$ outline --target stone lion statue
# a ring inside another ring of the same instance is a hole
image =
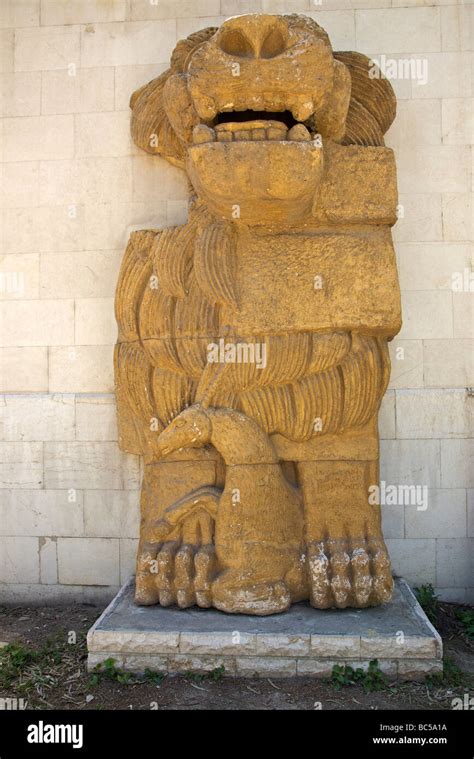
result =
[[[213,607],[229,612],[265,615],[285,611],[292,603],[308,599],[315,608],[367,607],[390,600],[393,584],[388,553],[381,533],[380,508],[367,497],[369,488],[378,483],[378,410],[391,373],[387,345],[401,327],[399,288],[390,228],[396,221],[397,190],[394,157],[382,138],[395,116],[396,101],[391,86],[369,59],[355,52],[334,52],[325,30],[305,15],[253,15],[230,18],[219,28],[206,28],[177,43],[168,70],[131,95],[132,133],[135,144],[152,155],[160,155],[185,172],[189,180],[189,219],[183,226],[139,231],[131,234],[117,285],[116,314],[119,327],[115,366],[120,448],[144,457],[140,536],[136,572],[136,603]]]

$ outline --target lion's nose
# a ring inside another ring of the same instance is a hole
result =
[[[217,41],[222,50],[227,54],[237,58],[273,58],[286,51],[288,35],[288,27],[283,17],[259,14],[231,18],[221,26],[217,36]]]

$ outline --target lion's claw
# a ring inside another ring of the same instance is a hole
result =
[[[180,608],[185,608],[195,605],[205,608],[212,606],[210,588],[215,575],[216,561],[214,547],[209,545],[200,547],[188,545],[178,546],[175,541],[161,545],[158,549],[154,559],[146,558],[144,562],[138,561],[142,571],[137,571],[136,586],[136,602],[142,605],[149,605],[158,603],[163,606],[169,606],[176,603]]]
[[[377,605],[390,599],[393,588],[393,582],[387,550],[382,538],[346,538],[313,541],[308,547],[308,563],[310,582],[311,603],[314,608],[328,608],[363,607]]]
[[[212,487],[203,487],[194,491],[165,510],[161,518],[150,526],[148,533],[151,539],[148,543],[143,543],[139,550],[137,562],[136,587],[135,599],[138,604],[147,605],[159,603],[163,606],[169,606],[175,603],[182,609],[196,604],[203,607],[210,607],[212,602],[210,590],[215,573],[216,563],[214,546],[209,541],[213,538],[216,507],[221,491]]]

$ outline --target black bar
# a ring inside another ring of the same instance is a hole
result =
[[[244,758],[261,750],[263,756],[268,757],[274,748],[277,757],[289,750],[291,759],[298,753],[309,759],[336,759],[347,751],[347,756],[380,756],[453,757],[470,759],[474,756],[473,725],[472,714],[468,711],[335,711],[212,711],[199,710],[101,711],[49,711],[0,711],[0,759],[20,759],[32,757],[103,757],[112,759],[114,752],[119,756],[150,756],[192,754],[212,754],[219,758],[231,748],[234,755],[242,751]],[[28,735],[31,739],[68,738],[78,744],[77,749],[70,743],[28,742]],[[65,729],[55,730],[62,725]]]

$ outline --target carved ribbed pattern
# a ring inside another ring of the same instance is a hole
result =
[[[184,148],[175,134],[165,113],[163,103],[163,88],[170,74],[169,69],[134,93],[130,101],[130,106],[132,110],[131,129],[132,138],[136,145],[149,153],[161,155],[179,165],[184,163]]]
[[[319,373],[339,363],[350,349],[351,343],[351,338],[349,334],[345,332],[337,332],[329,334],[311,334],[312,346],[311,359],[306,373]]]
[[[372,417],[378,408],[388,380],[389,364],[386,346],[382,349],[377,338],[361,337],[354,341],[353,349],[339,365],[319,374],[312,374],[295,383],[285,385],[262,387],[240,395],[243,412],[255,419],[264,430],[270,434],[278,432],[294,440],[306,440],[316,435],[336,433],[351,427],[363,426]]]
[[[166,70],[162,74],[134,92],[130,100],[130,106],[132,110],[131,133],[135,144],[147,152],[153,154],[162,155],[176,165],[184,166],[185,150],[183,145],[173,130],[164,109],[163,96],[163,90],[166,82],[172,73],[185,71],[188,61],[194,50],[215,33],[216,28],[209,27],[192,34],[186,39],[178,42],[171,59],[171,68]]]
[[[115,301],[115,315],[119,330],[119,341],[132,341],[139,339],[138,323],[137,319],[139,305],[152,273],[152,264],[149,254],[150,247],[157,234],[149,231],[132,233],[126,249],[122,263],[116,288]]]
[[[193,265],[193,253],[195,236],[193,223],[181,226],[164,229],[155,243],[152,250],[154,269],[159,281],[160,285],[167,294],[182,298],[186,297],[189,276]]]
[[[379,145],[384,146],[383,136],[392,124],[396,114],[396,98],[390,83],[380,72],[367,56],[354,52],[334,52],[334,57],[348,67],[351,75],[351,99],[346,124],[346,135],[342,144]],[[376,77],[373,72],[379,72]]]
[[[121,343],[116,355],[115,369],[116,373],[116,384],[121,388],[127,399],[129,407],[133,414],[145,422],[148,426],[154,414],[151,383],[152,369],[147,357],[140,343]]]
[[[164,426],[196,397],[198,382],[200,398],[205,395],[209,404],[226,406],[241,410],[255,420],[269,433],[278,432],[294,440],[306,440],[316,435],[333,433],[365,424],[376,411],[388,381],[389,366],[386,342],[382,339],[350,335],[344,331],[326,334],[298,333],[266,336],[234,334],[220,322],[221,308],[235,302],[237,265],[231,233],[224,222],[212,219],[202,208],[192,210],[189,223],[181,228],[166,229],[162,233],[144,232],[134,234],[127,248],[117,288],[117,314],[122,342],[116,364],[117,397],[142,424],[155,415]],[[218,343],[225,334],[224,343],[243,343],[258,351],[248,363],[228,363],[222,380],[215,382],[223,364],[208,365],[209,342]]]
[[[155,410],[157,416],[164,426],[168,425],[182,410],[193,402],[197,386],[197,383],[187,377],[181,376],[175,373],[161,369],[154,369],[152,377],[152,384]]]
[[[338,363],[350,349],[350,336],[346,333],[336,333],[324,335],[315,335],[311,333],[302,332],[284,335],[228,337],[229,341],[245,343],[249,346],[265,346],[265,351],[260,347],[255,356],[258,360],[265,359],[267,366],[259,367],[257,362],[229,364],[227,373],[228,381],[237,392],[247,392],[253,388],[286,384],[296,381],[309,374],[321,372]]]
[[[238,308],[238,296],[236,290],[236,268],[235,237],[229,224],[219,223],[210,223],[199,232],[195,243],[194,268],[197,281],[201,289],[212,303],[220,304],[224,303],[233,308]]]
[[[383,133],[377,121],[366,109],[362,104],[355,100],[351,100],[349,106],[346,124],[346,132],[340,144],[347,145],[380,146],[384,145]]]
[[[219,27],[206,27],[190,35],[185,39],[178,42],[171,56],[171,71],[179,73],[186,71],[190,56],[201,44],[205,42],[216,33]]]

